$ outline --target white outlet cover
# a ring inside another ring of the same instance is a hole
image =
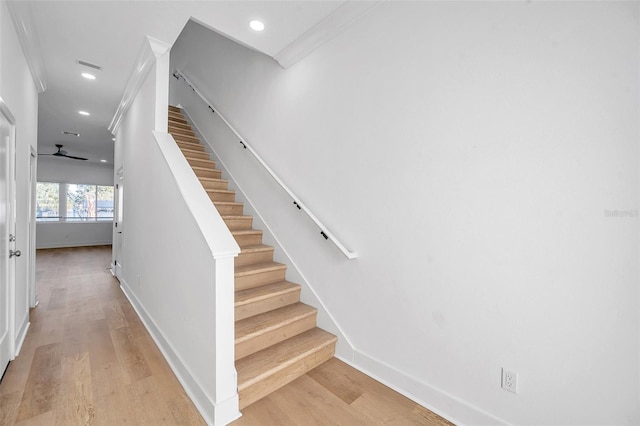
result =
[[[501,387],[506,390],[517,394],[517,387],[518,377],[517,373],[512,372],[506,369],[507,368],[502,368],[502,372]]]

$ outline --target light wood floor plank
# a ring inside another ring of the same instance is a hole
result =
[[[38,250],[36,269],[37,282],[41,305],[30,313],[31,325],[19,357],[11,363],[0,385],[0,425],[16,426],[117,425],[205,425],[203,420],[182,387],[107,268],[111,260],[110,247],[102,247]],[[243,410],[243,417],[232,423],[233,426],[424,425],[442,426],[450,424],[433,413],[360,372],[334,358]]]
[[[111,247],[96,247],[44,250],[37,250],[36,273],[40,305],[30,312],[31,325],[19,356],[11,363],[0,385],[0,425],[45,425],[49,426],[84,425],[134,425],[163,424],[205,425],[202,419],[120,289],[118,282],[107,269],[111,260]],[[147,360],[152,360],[153,370]]]

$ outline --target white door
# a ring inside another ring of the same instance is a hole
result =
[[[14,170],[15,164],[15,120],[4,102],[0,97],[0,374],[3,374],[9,362],[13,357],[14,353],[13,343],[14,295],[15,275],[14,271],[15,257],[15,174]]]
[[[113,273],[119,280],[122,276],[122,252],[124,233],[123,235],[124,227],[123,203],[124,195],[124,181],[122,168],[120,168],[117,173],[115,187],[115,201],[113,243],[112,254],[113,252]]]

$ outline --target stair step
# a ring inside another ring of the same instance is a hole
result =
[[[184,136],[189,137],[195,137],[195,133],[192,131],[190,127],[188,128],[178,127],[174,126],[170,123],[168,127],[169,129],[169,133],[176,135]]]
[[[252,229],[252,224],[253,218],[252,216],[238,215],[223,215],[222,217],[227,226],[229,230],[233,230]]]
[[[272,262],[273,258],[274,248],[271,246],[260,244],[261,245],[248,246],[242,247],[239,255],[235,260],[235,266],[242,266],[246,265],[259,263]]]
[[[229,190],[211,189],[207,189],[206,191],[212,201],[235,201],[235,192]]]
[[[235,290],[237,291],[286,280],[285,279],[286,269],[286,265],[275,262],[266,262],[264,263],[238,266],[235,266]],[[249,231],[232,231],[232,235],[238,232],[247,232]]]
[[[301,286],[287,281],[284,281],[235,292],[235,321],[241,320],[289,305],[299,302]]]
[[[169,111],[168,117],[168,121],[169,123],[188,124],[187,120],[181,112],[180,113]]]
[[[201,144],[198,142],[186,142],[178,140],[174,137],[174,139],[181,150],[185,150],[196,151],[205,152],[205,146]]]
[[[241,410],[256,401],[287,384],[326,361],[333,357],[337,337],[318,328],[313,329],[246,357],[236,362],[236,367],[238,380],[239,402]]]
[[[184,133],[170,131],[169,133],[171,133],[174,138],[177,142],[185,142],[195,144],[200,144],[200,141],[198,137],[182,134]]]
[[[243,204],[236,202],[220,202],[216,201],[214,204],[216,208],[221,215],[243,215]],[[239,246],[241,244],[238,242]],[[261,242],[261,235],[260,240]]]
[[[169,126],[174,125],[182,125],[182,126],[186,125],[190,126],[188,122],[184,116],[180,113],[175,113],[169,112],[168,117],[168,124]]]
[[[187,160],[191,166],[204,167],[209,167],[215,169],[216,165],[215,161],[208,159],[207,159],[188,157],[185,156]]]
[[[184,154],[185,158],[189,158],[210,160],[210,154],[207,152],[203,150],[194,150],[185,148],[181,148],[182,153]]]
[[[240,359],[315,327],[317,313],[317,309],[303,303],[298,302],[293,304],[244,319],[235,322],[235,360]]]
[[[181,113],[181,109],[175,106],[168,105],[168,110],[173,112],[177,112]]]
[[[228,181],[223,179],[205,178],[201,178],[199,179],[202,185],[205,190],[212,189],[217,189],[226,190],[228,185]],[[239,213],[242,214],[242,212]]]
[[[221,171],[216,169],[197,167],[192,167],[192,168],[198,178],[213,178],[220,179],[221,177]]]
[[[262,243],[262,231],[260,230],[250,229],[252,230],[241,230],[231,231],[231,232],[237,243],[241,248],[246,246],[257,245]]]
[[[174,116],[169,116],[168,121],[168,128],[170,129],[172,128],[183,129],[191,131],[191,126],[186,120],[182,118],[178,118]]]

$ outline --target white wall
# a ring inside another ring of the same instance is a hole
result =
[[[104,222],[69,223],[61,222],[38,222],[36,226],[36,248],[46,248],[103,245],[112,245],[112,232],[113,222]],[[39,182],[77,183],[101,185],[114,185],[113,166],[109,165],[88,164],[83,162],[61,158],[47,157],[40,156],[38,160],[37,178]]]
[[[135,70],[150,70],[116,132],[115,170],[122,169],[124,193],[123,218],[118,228],[122,233],[122,253],[118,254],[118,262],[123,266],[119,278],[125,293],[134,306],[193,401],[209,424],[224,425],[239,416],[236,375],[233,363],[233,258],[240,250],[171,137],[167,133],[168,77],[169,63],[168,53],[142,66],[136,66]],[[200,200],[194,204],[208,207],[202,215],[191,201]],[[190,173],[176,174],[176,168]],[[160,131],[158,140],[151,131]]]
[[[29,178],[31,149],[37,146],[37,124],[38,94],[13,24],[6,2],[0,2],[0,95],[7,104],[16,120],[16,249],[21,250],[23,255],[15,261],[16,285],[16,303],[15,334],[19,346],[26,332],[29,322],[29,290],[27,281],[29,260],[31,253],[27,250],[29,231]]]
[[[232,174],[357,349],[353,362],[456,422],[475,424],[503,422],[517,424],[639,424],[638,160],[639,3],[633,2],[386,2],[292,68],[283,71],[274,61],[190,23],[172,49],[172,65],[182,70],[342,242],[361,256],[350,262],[317,235],[317,230],[266,182],[255,182],[255,163],[228,149]],[[519,393],[515,395],[500,388],[501,366],[519,373]]]
[[[40,156],[38,160],[37,180],[43,182],[53,182],[78,183],[100,185],[114,185],[113,170],[113,165],[88,164],[80,161],[52,157]]]

